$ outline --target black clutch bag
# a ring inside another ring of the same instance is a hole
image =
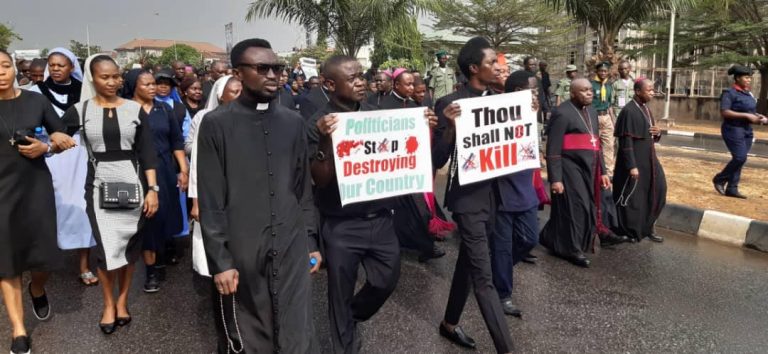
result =
[[[101,209],[135,209],[140,206],[141,199],[140,196],[140,189],[138,184],[115,182],[103,182],[100,186],[100,196],[99,200]]]

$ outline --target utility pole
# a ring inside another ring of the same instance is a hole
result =
[[[674,42],[675,22],[676,10],[674,5],[671,10],[669,41],[667,59],[666,82],[666,93],[664,111],[664,115],[662,120],[666,120],[668,125],[674,126],[674,119],[670,119],[669,113],[670,111],[671,87],[672,75],[672,71],[674,52]]]
[[[86,25],[86,36],[87,34],[86,44],[88,57],[92,56],[91,55],[90,35],[89,30],[89,25]]]

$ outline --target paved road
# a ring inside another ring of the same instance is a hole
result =
[[[718,152],[729,153],[723,141],[720,137],[693,137],[673,135],[663,135],[660,145],[669,146],[684,147],[704,150],[714,152]],[[760,143],[758,144],[753,144],[750,154],[760,157],[768,157],[768,145]]]
[[[768,307],[765,302],[768,291],[768,256],[751,251],[737,249],[665,231],[665,244],[642,243],[603,250],[594,256],[592,269],[576,268],[537,249],[541,261],[536,265],[521,264],[517,269],[516,301],[524,311],[524,319],[509,318],[508,322],[518,352],[632,352],[636,353],[679,352],[765,352],[768,348]],[[207,285],[192,275],[187,257],[182,265],[170,269],[168,280],[159,294],[147,295],[140,291],[141,273],[137,274],[131,296],[132,324],[109,337],[102,336],[96,325],[100,317],[100,288],[79,286],[72,272],[55,273],[48,286],[55,313],[49,322],[41,323],[28,318],[36,352],[57,353],[103,352],[134,353],[156,351],[194,353],[212,352],[213,315],[208,306],[210,300]],[[376,317],[361,326],[365,353],[455,353],[463,351],[439,337],[436,329],[444,310],[457,251],[454,239],[441,244],[448,252],[447,257],[420,265],[414,253],[404,252],[401,281],[395,293]],[[493,348],[474,299],[470,298],[462,323],[466,331],[476,338],[481,353],[493,352]],[[329,350],[325,274],[314,278],[317,332],[325,353]],[[10,334],[4,310],[0,314],[0,338],[8,338]],[[70,268],[75,268],[75,255],[68,255]]]

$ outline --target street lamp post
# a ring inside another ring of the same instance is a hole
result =
[[[666,120],[668,125],[674,126],[674,119],[670,119],[670,110],[671,88],[672,74],[673,58],[674,54],[673,50],[674,44],[675,12],[674,5],[671,10],[669,41],[667,59],[666,82],[666,90],[664,111],[664,115],[662,120]]]

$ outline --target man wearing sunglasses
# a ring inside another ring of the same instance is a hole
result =
[[[217,320],[224,322],[225,338],[219,338],[219,352],[236,351],[242,347],[246,353],[264,352],[315,353],[319,351],[314,335],[311,310],[310,274],[319,269],[322,258],[317,248],[310,174],[306,150],[305,122],[298,113],[278,103],[275,99],[280,89],[279,78],[285,66],[280,62],[267,41],[260,39],[249,39],[239,43],[232,49],[231,56],[235,77],[242,82],[243,90],[238,99],[207,114],[201,124],[198,140],[198,185],[201,224],[208,263],[218,293],[215,311]]]
[[[337,112],[367,111],[378,109],[365,101],[366,88],[360,63],[354,58],[346,56],[333,56],[324,63],[326,83],[330,96],[330,102],[310,119],[308,129],[312,174],[317,190],[317,199],[322,220],[321,232],[328,273],[328,286],[330,329],[334,353],[356,354],[360,351],[361,343],[356,327],[358,322],[369,320],[386,301],[396,287],[400,272],[400,260],[398,240],[393,223],[393,198],[383,199],[341,206],[338,182],[335,173],[331,135],[338,125]],[[366,271],[366,281],[362,289],[354,293],[360,264]],[[431,110],[425,109],[425,117],[434,127],[438,119]]]

